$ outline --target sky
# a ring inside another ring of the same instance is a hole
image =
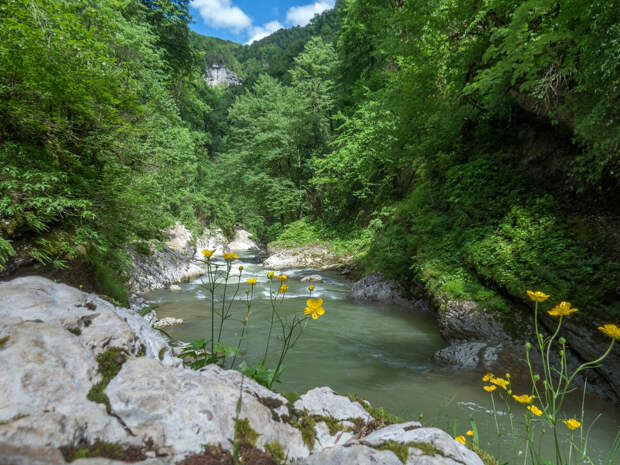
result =
[[[282,28],[289,28],[297,25],[304,26],[316,15],[334,6],[336,0],[190,0],[190,12],[194,20],[194,24],[189,24],[191,29],[203,35],[212,36],[244,44],[259,40]]]

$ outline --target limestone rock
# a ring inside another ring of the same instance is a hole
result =
[[[240,393],[239,386],[233,387],[209,376],[209,372],[199,373],[183,368],[169,368],[163,371],[156,360],[145,358],[135,358],[127,361],[119,373],[110,383],[105,391],[109,398],[113,412],[137,435],[150,440],[158,453],[168,453],[176,456],[201,451],[204,444],[220,444],[223,448],[231,450],[234,436],[234,420]],[[259,449],[269,442],[278,441],[291,459],[307,456],[308,451],[302,440],[300,431],[287,424],[274,420],[271,410],[253,396],[243,395],[240,418],[248,420],[250,427],[260,435],[257,442]]]
[[[313,268],[321,270],[341,268],[346,262],[346,258],[338,257],[327,248],[320,245],[307,245],[288,249],[270,247],[268,250],[270,256],[263,262],[263,267],[274,270],[282,270],[292,268]]]
[[[301,279],[302,284],[303,283],[310,282],[322,283],[323,281],[323,279],[321,275],[315,274],[311,274],[313,275],[306,276]]]
[[[258,251],[260,248],[255,241],[251,240],[252,234],[242,229],[235,230],[235,236],[232,242],[228,244],[228,249],[235,251]]]
[[[60,465],[66,463],[61,453],[57,448],[49,447],[19,446],[12,444],[4,443],[0,442],[0,462],[3,465]]]
[[[215,87],[221,85],[229,86],[234,85],[239,85],[243,84],[244,80],[221,64],[213,64],[206,70],[205,81],[210,87]]]
[[[470,341],[475,340],[490,343],[498,343],[509,339],[500,322],[495,319],[483,308],[477,303],[473,301],[464,300],[462,301],[449,301],[444,311],[439,314],[439,322],[441,334],[448,340]]]
[[[171,317],[167,317],[157,321],[154,325],[154,327],[162,329],[165,328],[180,325],[184,323],[184,320],[182,319],[175,318]]]
[[[402,444],[417,443],[429,444],[439,451],[441,457],[438,457],[436,461],[432,461],[422,460],[419,455],[414,454],[414,458],[406,463],[416,464],[429,463],[427,464],[464,465],[483,465],[482,460],[471,450],[456,441],[450,436],[442,430],[435,428],[424,428],[417,422],[410,422],[400,424],[390,425],[372,433],[360,440],[361,443],[375,448],[388,441],[394,441]]]
[[[192,234],[181,222],[177,222],[174,227],[164,231],[168,238],[164,245],[171,250],[178,253],[187,255],[193,252],[192,241]]]
[[[196,247],[195,258],[202,259],[204,258],[200,252],[205,249],[214,250],[218,254],[222,254],[228,247],[228,242],[221,229],[215,229],[211,230],[207,229],[196,239]]]
[[[438,351],[434,355],[434,359],[440,362],[459,366],[466,369],[475,369],[479,367],[481,360],[481,352],[483,354],[487,352],[482,349],[493,349],[483,342],[458,342]]]
[[[391,305],[396,305],[408,307],[427,312],[429,311],[429,305],[423,300],[415,300],[404,297],[404,289],[400,284],[393,280],[388,280],[381,272],[375,272],[354,283],[351,290],[351,295],[354,299],[362,301],[375,301],[385,303]]]
[[[171,285],[169,288],[170,291],[177,292],[182,290],[182,288],[178,285],[174,284],[176,285]]]
[[[357,444],[349,446],[340,446],[323,449],[309,456],[302,464],[305,465],[402,465],[401,462],[393,452],[385,450],[379,450],[363,445]]]
[[[329,387],[318,387],[309,391],[300,397],[295,403],[294,408],[301,411],[305,410],[311,415],[326,416],[331,417],[337,420],[346,420],[360,418],[368,423],[373,420],[372,416],[357,402],[353,402],[346,397],[338,395]]]
[[[0,376],[0,441],[16,445],[41,446],[60,446],[74,443],[83,439],[91,442],[98,440],[123,444],[141,445],[140,439],[129,435],[117,419],[108,415],[104,405],[88,401],[87,395],[93,384],[99,381],[98,366],[92,351],[86,350],[79,337],[75,337],[59,324],[34,321],[22,321],[2,330],[3,337],[7,337],[0,351],[0,365],[9,376]]]
[[[148,357],[158,358],[162,349],[167,349],[162,363],[170,365],[180,365],[180,360],[169,355],[167,340],[150,326],[146,320],[130,310],[115,306],[100,298],[63,284],[59,284],[43,277],[25,277],[6,282],[0,282],[0,331],[22,321],[31,320],[38,320],[51,324],[56,324],[72,331],[83,346],[93,351],[95,355],[110,347],[119,347],[131,354],[139,353],[144,348]],[[62,347],[62,341],[57,342]]]

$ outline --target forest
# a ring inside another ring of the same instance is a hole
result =
[[[140,250],[178,219],[196,230],[215,225],[229,234],[241,225],[265,242],[282,241],[293,244],[322,241],[352,259],[360,274],[378,270],[402,282],[412,293],[429,296],[440,305],[448,299],[473,299],[504,315],[527,303],[526,288],[542,289],[584,308],[578,317],[616,319],[620,314],[620,132],[618,104],[620,97],[620,6],[616,1],[502,0],[470,1],[345,0],[315,18],[308,26],[282,30],[247,47],[190,32],[189,0],[13,0],[0,5],[0,266],[8,267],[20,255],[62,270],[80,264],[91,270],[100,292],[124,302],[128,248]],[[205,68],[217,62],[245,78],[244,86],[208,88],[204,80]]]

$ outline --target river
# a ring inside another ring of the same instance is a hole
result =
[[[286,370],[275,389],[282,392],[291,391],[302,393],[311,388],[328,385],[341,394],[355,393],[405,419],[420,419],[427,426],[438,426],[452,434],[464,434],[470,427],[470,420],[474,419],[480,434],[480,446],[495,456],[500,463],[523,463],[523,442],[517,438],[522,431],[521,414],[514,415],[512,430],[503,405],[498,404],[501,435],[497,435],[488,394],[482,390],[481,373],[454,370],[439,365],[432,360],[433,353],[445,345],[432,316],[401,308],[374,303],[359,303],[349,298],[351,283],[335,272],[318,272],[323,278],[323,283],[315,283],[314,297],[322,297],[326,313],[317,320],[309,321],[298,343],[290,352],[285,362]],[[238,301],[232,305],[233,318],[226,323],[223,340],[234,345],[241,327],[240,320],[246,310],[245,300],[246,278],[257,278],[251,316],[248,327],[247,352],[243,357],[252,366],[262,357],[271,311],[267,271],[248,254],[235,264],[233,274],[238,274],[239,263],[244,266]],[[166,329],[173,338],[188,341],[210,337],[209,299],[201,278],[181,286],[181,291],[160,290],[149,293],[146,298],[159,305],[157,312],[159,318],[169,317],[182,318],[185,324]],[[607,464],[607,452],[620,428],[620,410],[612,404],[595,399],[589,399],[586,404],[585,424],[600,416],[592,429],[589,442],[590,452],[595,464]],[[308,296],[307,283],[300,283],[301,278],[317,271],[293,269],[286,271],[288,289],[280,311],[302,313]],[[581,403],[577,397],[566,406],[566,417],[580,415]],[[269,365],[273,366],[280,341],[272,340]],[[541,453],[550,456],[550,441],[543,441]],[[570,436],[566,432],[562,438],[567,451]],[[514,411],[519,412],[524,408],[514,405]]]

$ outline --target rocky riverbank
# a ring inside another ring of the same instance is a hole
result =
[[[78,465],[111,465],[130,461],[144,465],[199,464],[224,464],[233,450],[240,450],[241,464],[352,465],[381,464],[438,465],[483,465],[480,457],[439,429],[423,427],[419,422],[391,423],[365,403],[337,395],[329,388],[315,388],[298,398],[286,398],[261,386],[237,372],[210,366],[200,371],[187,370],[174,355],[165,338],[143,318],[130,310],[117,307],[94,295],[39,277],[28,277],[0,283],[0,363],[4,368],[0,389],[3,393],[0,409],[0,463],[13,465],[22,464],[59,465],[75,458]],[[95,456],[111,457],[117,460],[89,458]]]
[[[525,379],[529,376],[524,362],[526,341],[534,342],[534,330],[530,315],[516,311],[508,317],[491,313],[474,301],[464,300],[449,300],[440,307],[437,303],[408,297],[404,288],[397,282],[387,279],[380,273],[372,273],[353,285],[351,295],[358,300],[377,301],[392,305],[397,305],[417,311],[432,311],[436,314],[440,331],[448,345],[434,354],[435,360],[457,368],[485,371],[510,372]],[[607,349],[610,341],[595,328],[605,322],[596,322],[586,325],[567,319],[560,334],[567,339],[569,369],[574,369],[584,362],[596,359]],[[585,376],[578,376],[575,381],[582,386],[587,382],[588,391],[620,404],[620,350],[610,352],[603,365],[585,372]],[[557,321],[541,313],[541,328],[549,334],[554,330]],[[535,364],[537,359],[535,347],[531,356]],[[519,328],[518,334],[508,327]]]
[[[201,258],[200,251],[204,249],[216,250],[219,254],[229,250],[240,252],[245,251],[260,251],[259,245],[251,239],[251,234],[241,229],[236,230],[235,235],[232,241],[228,241],[221,230],[206,230],[200,235],[196,237],[179,222],[174,227],[164,232],[167,238],[159,248],[152,244],[149,254],[141,255],[135,251],[131,251],[132,263],[128,285],[131,293],[136,294],[147,292],[151,290],[169,287],[177,283],[187,282],[204,274],[204,270],[196,260]]]

